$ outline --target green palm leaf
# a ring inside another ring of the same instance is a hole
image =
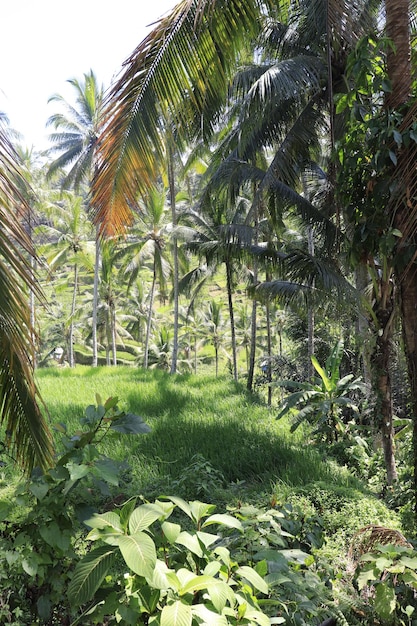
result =
[[[24,213],[28,211],[25,200],[17,189],[28,188],[20,172],[17,157],[5,133],[4,129],[0,127],[0,421],[6,434],[6,444],[19,463],[29,471],[36,463],[45,468],[50,467],[52,460],[52,438],[39,404],[40,398],[34,379],[34,330],[31,326],[27,288],[29,288],[43,301],[43,296],[33,277],[27,256],[34,256],[32,245],[23,227]]]

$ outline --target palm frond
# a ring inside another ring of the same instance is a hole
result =
[[[34,255],[32,245],[22,225],[23,211],[27,208],[24,199],[18,190],[17,181],[24,186],[24,180],[20,173],[16,155],[3,130],[0,128],[0,422],[6,431],[7,443],[19,463],[29,471],[36,463],[45,468],[51,465],[52,457],[52,437],[40,408],[40,397],[34,379],[33,365],[34,361],[34,330],[31,326],[28,299],[26,291],[28,287],[43,299],[39,288],[34,280],[26,254]]]
[[[166,17],[162,18],[124,64],[124,70],[110,92],[107,101],[104,129],[100,139],[100,156],[98,170],[95,177],[93,203],[96,209],[96,220],[103,231],[113,231],[124,227],[131,219],[130,207],[134,202],[138,192],[144,192],[155,178],[159,168],[157,163],[164,155],[162,116],[168,116],[176,130],[176,140],[180,142],[198,134],[208,137],[213,131],[227,91],[231,69],[238,54],[241,43],[260,30],[259,9],[263,3],[252,0],[243,3],[237,0],[182,0]],[[192,121],[199,121],[197,128]]]

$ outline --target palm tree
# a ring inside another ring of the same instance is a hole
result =
[[[29,470],[36,464],[45,469],[52,465],[52,437],[40,407],[40,395],[34,379],[34,368],[35,348],[33,341],[35,333],[31,323],[30,309],[27,296],[27,289],[33,290],[43,302],[43,297],[34,279],[29,258],[34,258],[34,250],[29,237],[22,225],[24,214],[29,208],[25,199],[19,191],[25,184],[21,173],[19,160],[8,136],[4,116],[1,116],[0,127],[0,217],[2,225],[0,232],[0,410],[0,421],[4,427],[6,435],[4,442],[5,450],[9,449],[21,466]]]
[[[68,355],[70,367],[75,366],[74,353],[74,326],[76,311],[76,298],[79,287],[79,274],[81,268],[94,269],[88,250],[88,241],[92,225],[86,219],[82,198],[69,191],[65,191],[60,194],[54,208],[53,225],[40,225],[35,232],[45,234],[49,242],[40,247],[40,252],[45,258],[49,268],[52,273],[66,265],[71,265],[73,270],[73,283],[71,305],[69,318]]]
[[[100,126],[104,91],[103,86],[99,86],[92,70],[89,71],[81,82],[74,77],[68,81],[74,88],[76,95],[75,107],[58,94],[52,95],[48,102],[55,102],[62,106],[65,111],[51,116],[47,122],[47,126],[53,126],[57,132],[50,135],[52,146],[49,153],[60,155],[49,165],[48,176],[64,172],[61,184],[63,188],[73,188],[77,191],[82,183],[91,184],[96,155],[99,129]],[[97,316],[100,255],[100,245],[97,237],[96,243],[93,297],[92,341],[93,351],[93,366],[97,366]]]
[[[206,196],[205,212],[188,211],[183,214],[183,220],[187,222],[191,228],[187,232],[188,240],[185,244],[186,248],[196,253],[204,262],[203,268],[197,267],[189,273],[190,280],[196,273],[201,279],[196,283],[198,292],[208,277],[212,277],[215,271],[220,265],[224,264],[226,276],[226,287],[230,324],[232,348],[232,372],[235,380],[238,379],[236,336],[234,307],[233,300],[234,278],[236,271],[236,265],[243,250],[248,248],[251,242],[252,229],[243,223],[246,216],[246,204],[243,199],[239,199],[235,208],[227,206],[225,199],[220,194],[215,198]],[[184,277],[180,284],[185,284],[188,277]]]
[[[224,322],[222,314],[222,307],[221,303],[211,299],[208,303],[207,309],[204,311],[205,321],[204,325],[209,339],[213,346],[215,353],[215,371],[216,377],[218,376],[219,366],[219,353],[225,337],[224,326]]]
[[[144,349],[144,359],[143,364],[144,368],[148,367],[149,349],[152,325],[154,300],[157,282],[164,290],[168,276],[171,272],[171,266],[167,257],[167,246],[169,235],[165,219],[166,215],[165,191],[152,187],[148,192],[147,196],[139,202],[136,227],[130,231],[126,243],[120,253],[120,257],[126,259],[122,271],[128,279],[128,289],[137,279],[139,272],[143,271],[149,261],[152,276],[148,307],[147,325]]]

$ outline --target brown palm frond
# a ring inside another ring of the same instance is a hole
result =
[[[348,553],[348,559],[352,570],[356,569],[362,555],[372,551],[377,545],[397,545],[401,546],[412,547],[400,531],[377,525],[367,525],[356,532],[351,541]]]
[[[28,207],[18,187],[25,183],[20,174],[17,157],[8,139],[4,129],[0,128],[0,422],[5,429],[6,444],[21,466],[29,471],[36,463],[44,468],[50,466],[52,459],[52,438],[48,427],[40,409],[40,397],[34,379],[34,331],[31,326],[29,304],[27,291],[28,287],[41,298],[41,292],[33,277],[28,257],[34,253],[31,242],[22,225]]]
[[[176,140],[179,144],[198,133],[206,138],[213,129],[227,93],[230,71],[243,41],[260,29],[259,19],[260,2],[253,0],[243,3],[237,0],[182,0],[168,15],[157,22],[154,28],[125,62],[123,72],[108,94],[105,109],[104,126],[99,142],[98,167],[93,186],[93,204],[101,231],[109,233],[122,229],[130,218],[130,207],[134,205],[138,195],[145,193],[155,180],[160,169],[159,164],[164,159],[163,120],[167,118],[175,130]]]

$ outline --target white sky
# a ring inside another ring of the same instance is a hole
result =
[[[45,128],[46,120],[57,111],[57,103],[47,103],[49,97],[57,92],[70,102],[74,102],[73,89],[66,81],[72,78],[82,79],[84,74],[92,69],[100,83],[106,88],[110,85],[112,77],[119,73],[123,62],[149,32],[148,26],[176,5],[179,0],[1,0],[2,27],[0,41],[0,110],[8,116],[11,127],[20,132],[24,137],[22,144],[39,149],[46,147],[46,135],[53,130]]]

